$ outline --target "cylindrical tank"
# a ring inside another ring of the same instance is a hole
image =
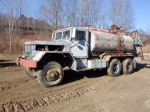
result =
[[[90,44],[91,48],[90,49],[91,51],[97,53],[95,52],[103,53],[107,51],[115,51],[120,48],[117,47],[121,46],[124,46],[124,53],[129,53],[133,52],[133,49],[134,41],[130,36],[122,35],[119,36],[119,35],[112,34],[106,31],[97,29],[89,29],[89,30],[91,33],[91,37],[90,41],[91,45]],[[120,42],[121,40],[122,44]]]

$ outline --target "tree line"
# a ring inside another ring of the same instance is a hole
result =
[[[134,24],[134,19],[135,21],[134,14],[134,10],[132,9],[132,5],[130,1],[131,0],[111,0],[109,4],[106,5],[105,2],[107,0],[44,0],[44,3],[42,7],[42,13],[45,18],[53,28],[54,29],[61,28],[59,27],[66,26],[85,26],[98,27],[104,29],[108,29],[109,26],[110,28],[110,24],[114,24],[120,27],[123,26],[129,31],[133,29],[135,25]]]
[[[35,14],[33,14],[39,16],[37,17],[42,17],[42,21],[46,22],[54,30],[58,28],[72,26],[85,26],[98,27],[104,29],[108,28],[111,24],[115,24],[119,27],[124,26],[127,30],[131,30],[135,27],[134,24],[134,19],[135,21],[134,15],[134,11],[131,4],[130,0],[111,0],[109,4],[104,3],[107,0],[43,0],[42,4],[40,5],[39,6],[39,11]],[[0,15],[4,14],[7,21],[6,23],[11,26],[22,25],[21,27],[25,25],[29,27],[32,25],[33,28],[36,27],[34,26],[37,21],[36,19],[30,18],[27,20],[26,16],[26,12],[29,12],[31,6],[24,1],[26,0],[1,0],[2,9]],[[35,2],[36,4],[37,0],[33,0],[33,4]],[[1,23],[5,22],[2,19]],[[39,23],[38,27],[42,25],[40,24]],[[45,27],[44,24],[43,27]]]

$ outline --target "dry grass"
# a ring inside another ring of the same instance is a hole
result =
[[[23,50],[23,46],[26,41],[41,40],[51,40],[51,36],[47,37],[39,34],[27,34],[29,35],[20,36],[12,37],[11,48],[11,53],[10,50],[10,40],[8,36],[0,36],[0,54],[11,55],[17,55],[22,54]]]

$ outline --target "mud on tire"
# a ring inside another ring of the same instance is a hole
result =
[[[24,69],[26,73],[29,77],[33,78],[33,79],[37,77],[38,71],[37,73],[34,69],[30,68],[24,67]]]
[[[58,85],[62,82],[64,75],[63,69],[62,68],[60,64],[56,62],[52,61],[53,62],[50,62],[46,65],[45,65],[43,70],[42,70],[40,74],[38,74],[38,78],[37,78],[39,83],[43,86],[48,87],[49,87],[53,86]]]
[[[117,59],[113,59],[110,63],[109,68],[107,70],[108,75],[114,77],[119,76],[122,69],[121,62]]]

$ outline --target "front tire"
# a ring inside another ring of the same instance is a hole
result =
[[[32,78],[35,79],[36,78],[38,73],[32,68],[25,67],[24,69],[27,75]]]
[[[49,62],[48,64],[44,66],[44,68],[38,76],[38,80],[41,85],[47,87],[55,86],[60,84],[62,82],[64,75],[63,69],[59,63],[52,61],[54,62]]]
[[[122,62],[123,69],[123,73],[127,75],[132,73],[134,69],[134,64],[132,60],[133,59],[128,58],[126,59]]]
[[[110,63],[109,68],[107,70],[108,75],[114,77],[119,76],[122,69],[121,64],[121,62],[117,59],[113,59]]]

